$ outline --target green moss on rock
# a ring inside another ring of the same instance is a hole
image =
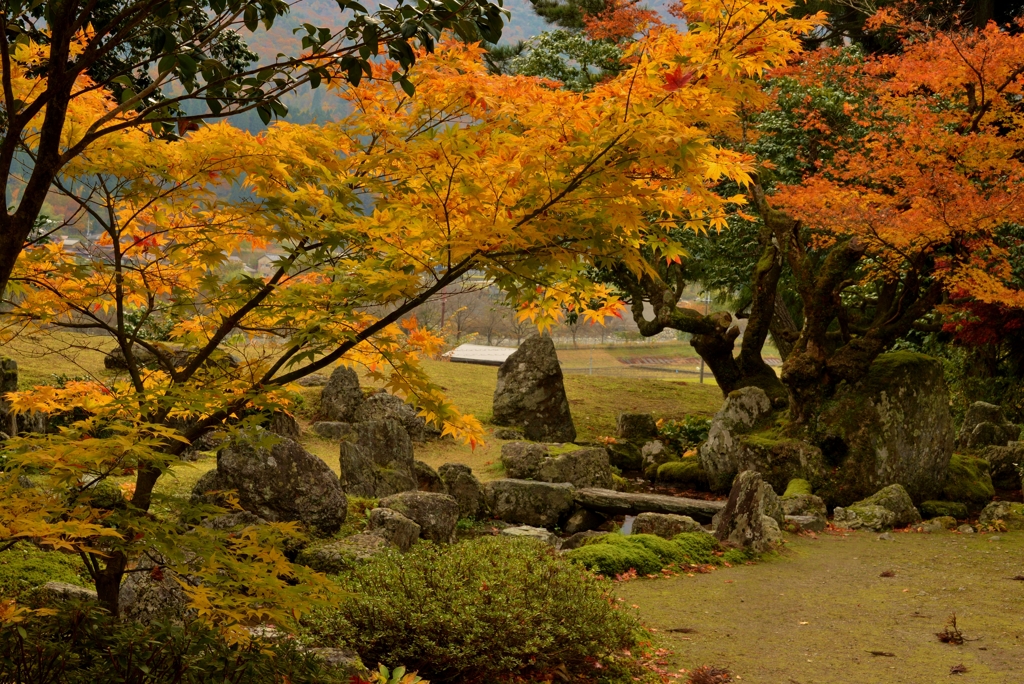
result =
[[[569,559],[597,573],[608,576],[620,575],[632,569],[642,575],[656,572],[664,566],[658,556],[640,544],[596,543],[586,545],[570,551],[566,554]]]
[[[687,563],[697,565],[716,564],[719,558],[714,553],[719,550],[719,543],[713,535],[702,532],[686,532],[675,536],[672,541],[682,549]]]
[[[989,471],[989,464],[985,459],[962,454],[954,454],[949,463],[947,479],[943,492],[946,500],[962,502],[979,506],[986,504],[994,497],[995,492]]]
[[[946,501],[926,501],[921,504],[920,509],[923,517],[931,519],[931,518],[950,517],[956,519],[964,519],[968,517],[968,510],[966,505],[960,502]]]
[[[664,482],[688,485],[697,488],[708,487],[708,478],[699,461],[696,457],[689,457],[676,461],[671,461],[660,465],[657,469],[657,478],[658,482]]]
[[[84,566],[78,557],[55,551],[45,551],[23,542],[0,554],[0,596],[13,597],[49,582],[59,582],[91,588],[91,582],[88,577]]]
[[[797,479],[790,480],[782,497],[783,499],[792,498],[803,495],[810,495],[814,493],[810,482],[804,479],[797,478]]]

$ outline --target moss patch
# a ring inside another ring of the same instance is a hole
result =
[[[957,519],[964,519],[968,517],[968,510],[966,505],[960,502],[942,501],[926,501],[921,504],[920,509],[923,517],[928,518],[951,517]]]
[[[745,552],[733,550],[723,553],[718,541],[710,534],[698,532],[694,533],[682,533],[670,540],[647,534],[629,535],[610,534],[594,537],[585,541],[584,546],[568,552],[567,556],[572,560],[604,575],[615,576],[634,568],[641,575],[654,573],[671,564],[686,565],[720,565],[724,562],[741,562],[750,558]]]
[[[602,575],[611,576],[620,575],[632,569],[642,575],[656,572],[664,566],[660,559],[643,545],[628,544],[600,543],[602,544],[589,544],[568,552],[567,557],[572,561]]]
[[[811,484],[807,480],[798,478],[790,481],[787,486],[783,495],[782,498],[794,498],[803,495],[810,495],[814,493]]]
[[[944,491],[945,498],[949,501],[956,501],[979,507],[989,502],[995,495],[994,487],[988,470],[988,462],[981,458],[960,454],[954,454],[950,461],[947,479]]]
[[[690,457],[675,461],[671,461],[660,465],[657,469],[657,481],[689,485],[698,488],[708,487],[708,478],[706,472],[701,468],[699,460],[695,457]]]
[[[79,557],[54,551],[45,551],[26,543],[20,543],[0,554],[0,596],[16,596],[26,591],[51,581],[60,582],[91,588],[92,584]]]

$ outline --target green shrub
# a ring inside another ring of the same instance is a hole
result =
[[[964,519],[968,517],[968,510],[966,505],[960,502],[938,501],[926,501],[921,504],[920,510],[923,517],[927,519],[943,517],[951,517],[957,519]]]
[[[792,498],[803,495],[810,495],[814,493],[811,485],[807,480],[797,478],[790,480],[782,497],[783,499]]]
[[[681,420],[670,420],[663,423],[659,429],[659,438],[668,445],[680,453],[699,444],[707,439],[711,424],[711,418],[690,415]]]
[[[974,504],[978,506],[986,504],[994,497],[995,492],[991,477],[988,471],[989,465],[985,459],[961,454],[954,454],[950,460],[946,484],[943,492],[946,500]]]
[[[340,676],[331,676],[314,656],[300,651],[294,641],[287,639],[244,647],[228,646],[218,632],[197,625],[179,626],[155,623],[143,626],[137,623],[123,623],[90,604],[69,601],[55,616],[34,617],[21,623],[0,628],[0,684],[15,684],[205,684],[212,682],[231,682],[251,684],[275,684],[286,681],[314,684],[344,684]]]
[[[563,666],[569,675],[594,673],[596,660],[604,663],[603,673],[617,669],[610,654],[635,647],[640,633],[636,617],[617,608],[618,603],[610,599],[609,585],[566,561],[551,548],[534,540],[487,537],[445,546],[420,543],[404,556],[378,556],[338,580],[344,593],[335,606],[317,611],[303,621],[306,640],[319,645],[354,649],[366,663],[400,663],[433,682],[484,682],[535,677]]]
[[[688,485],[697,488],[708,487],[708,478],[699,461],[696,457],[687,457],[680,460],[667,462],[658,467],[656,476],[658,481]]]
[[[0,553],[0,596],[16,596],[28,590],[51,581],[67,583],[91,588],[92,584],[83,565],[78,556],[52,551],[45,551],[27,543],[19,543],[10,549]]]

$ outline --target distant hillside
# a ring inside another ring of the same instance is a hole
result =
[[[295,54],[301,51],[301,40],[304,30],[297,34],[293,31],[304,24],[339,29],[345,24],[346,16],[340,13],[334,0],[302,0],[293,5],[289,13],[277,21],[270,32],[262,31],[248,38],[249,45],[265,61],[273,60],[278,53]],[[307,88],[286,98],[285,102],[290,110],[288,120],[297,123],[321,122],[333,119],[342,114],[341,103],[323,88],[315,90]],[[529,0],[505,0],[504,7],[511,12],[511,19],[505,26],[501,43],[514,43],[532,37],[546,29],[547,25],[533,10]],[[232,118],[232,122],[239,127],[255,132],[265,128],[254,111]],[[380,4],[378,0],[367,0],[362,3],[371,12],[376,11]]]

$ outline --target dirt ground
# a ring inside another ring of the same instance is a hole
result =
[[[754,565],[719,570],[709,574],[627,582],[618,586],[627,603],[636,604],[644,621],[659,633],[674,654],[669,662],[675,670],[706,664],[729,668],[738,682],[757,684],[932,684],[943,681],[966,684],[1021,684],[1024,680],[1024,582],[1011,579],[1024,573],[1024,532],[968,535],[895,533],[893,541],[878,540],[878,535],[858,532],[843,536],[821,535],[817,540],[787,535],[786,549],[779,556]],[[966,642],[959,646],[942,643],[936,636],[954,612]],[[967,670],[961,674],[951,674],[951,668],[962,664]],[[894,577],[879,576],[890,570]]]

